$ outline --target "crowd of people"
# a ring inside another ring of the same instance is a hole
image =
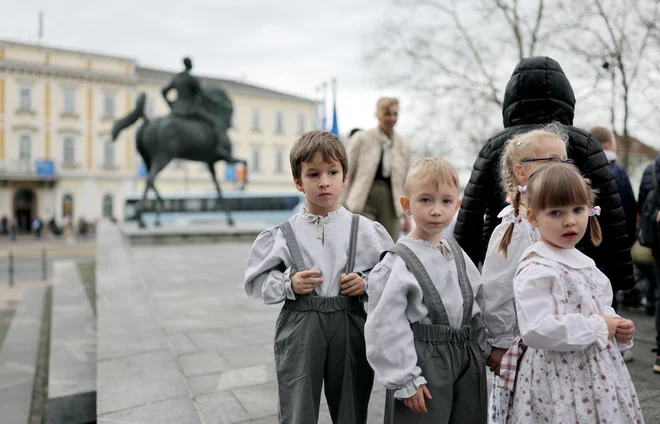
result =
[[[504,129],[485,142],[461,199],[458,173],[453,165],[440,157],[424,157],[410,164],[410,148],[394,130],[400,108],[396,99],[382,97],[377,104],[378,127],[354,133],[345,146],[335,135],[321,131],[308,131],[296,141],[289,155],[295,187],[306,196],[307,206],[286,221],[261,233],[254,242],[246,264],[244,290],[256,302],[284,305],[276,322],[274,349],[281,423],[314,423],[318,420],[322,386],[333,423],[365,423],[374,377],[385,387],[385,423],[528,423],[532,422],[643,423],[642,409],[623,356],[633,346],[635,323],[619,314],[615,293],[630,290],[635,283],[631,248],[636,241],[638,211],[656,196],[660,158],[646,170],[637,204],[625,174],[616,163],[613,134],[601,127],[588,132],[573,126],[575,100],[570,83],[558,63],[549,57],[532,57],[519,62],[507,86],[503,108]],[[496,375],[489,398],[486,380],[488,371]],[[660,355],[652,371],[660,373]],[[401,222],[409,233],[401,235]],[[660,248],[651,251],[657,259]]]

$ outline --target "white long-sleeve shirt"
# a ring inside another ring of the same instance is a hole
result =
[[[529,223],[526,218],[526,208],[521,206],[517,220],[513,215],[513,208],[510,204],[502,210],[497,216],[503,220],[494,230],[489,241],[488,247],[482,271],[482,278],[485,301],[484,314],[484,322],[488,330],[488,343],[493,347],[508,349],[517,335],[518,329],[514,300],[513,281],[515,274],[524,251],[538,240],[539,236],[538,230]],[[512,222],[514,223],[513,233],[507,251],[507,256],[498,250],[505,233]]]
[[[315,287],[316,295],[331,297],[340,295],[341,277],[347,263],[352,213],[341,206],[339,210],[329,213],[326,219],[307,213],[303,210],[293,216],[289,220],[306,265],[310,269],[318,269],[324,281]],[[253,300],[269,304],[276,304],[296,297],[292,290],[290,277],[291,269],[294,264],[282,231],[276,226],[263,232],[256,238],[247,261],[244,286],[246,292]],[[360,271],[367,273],[379,262],[380,253],[392,245],[393,241],[382,225],[360,216],[358,231],[354,272]]]
[[[421,385],[427,382],[417,364],[417,356],[411,324],[417,322],[424,324],[432,324],[424,301],[421,287],[402,259],[389,252],[369,275],[369,312],[365,328],[365,336],[368,360],[380,382],[387,388],[395,390],[394,397],[400,399],[405,399],[415,394]],[[424,265],[444,304],[451,327],[460,329],[463,317],[463,301],[458,279],[455,259],[447,260],[440,249],[425,241],[404,237],[398,240],[411,249]],[[475,299],[472,312],[473,332],[483,332],[481,314],[483,303],[479,305],[476,299],[484,297],[481,291],[481,277],[476,267],[463,251],[467,272]]]
[[[608,340],[608,330],[605,321],[599,314],[618,316],[611,306],[613,296],[610,281],[595,265],[593,260],[576,249],[565,249],[554,247],[540,241],[525,250],[517,273],[514,280],[514,292],[520,333],[525,344],[530,348],[564,352],[582,350],[595,343],[602,348],[606,347]],[[618,345],[621,350],[632,347],[632,342]]]

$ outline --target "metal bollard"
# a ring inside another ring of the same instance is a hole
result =
[[[9,281],[9,285],[12,286],[14,285],[14,259],[13,252],[10,252],[8,258],[8,263]]]
[[[48,268],[47,258],[47,254],[46,249],[42,249],[42,280],[47,280]]]

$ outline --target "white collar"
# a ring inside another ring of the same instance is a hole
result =
[[[603,150],[605,155],[610,163],[616,161],[617,157],[617,153],[615,151],[607,150]]]
[[[507,205],[497,216],[498,218],[502,218],[509,214],[514,212],[514,209],[512,205]],[[526,221],[526,213],[527,209],[525,206],[521,205],[519,207],[519,216],[523,217]]]
[[[534,254],[550,260],[555,261],[574,269],[581,269],[596,266],[593,260],[575,248],[571,249],[566,249],[554,247],[542,241],[538,241],[523,252],[522,259],[525,259]]]

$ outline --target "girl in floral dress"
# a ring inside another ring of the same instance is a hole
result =
[[[517,317],[522,341],[527,348],[519,362],[517,357],[522,350],[518,339],[503,358],[502,369],[510,370],[510,365],[518,364],[509,421],[513,423],[614,423],[618,424],[643,423],[641,408],[634,387],[619,350],[632,347],[633,322],[619,317],[612,308],[612,292],[609,280],[595,265],[593,260],[574,248],[589,226],[591,239],[596,246],[602,238],[598,221],[599,207],[593,207],[595,194],[586,181],[572,165],[558,163],[544,165],[530,175],[527,188],[527,220],[540,231],[539,241],[525,250],[513,283]],[[510,380],[508,373],[501,377]]]
[[[518,328],[514,303],[513,279],[524,250],[539,240],[538,230],[526,220],[526,200],[523,192],[530,173],[543,164],[554,161],[568,161],[565,145],[567,136],[560,126],[552,124],[539,129],[516,135],[506,143],[501,161],[501,173],[502,189],[507,193],[509,205],[497,215],[503,220],[494,230],[489,242],[482,273],[485,301],[484,320],[488,330],[488,342],[492,349],[488,362],[489,367],[496,375],[491,392],[489,406],[489,424],[504,424],[506,421],[510,397],[510,391],[500,386],[499,370],[501,359],[518,335]]]

